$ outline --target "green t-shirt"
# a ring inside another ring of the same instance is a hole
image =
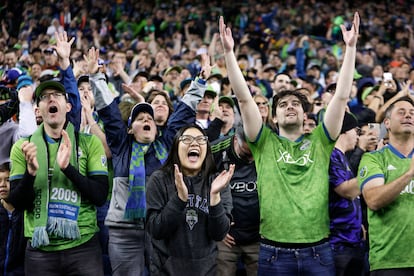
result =
[[[334,141],[330,139],[321,123],[311,134],[303,136],[294,143],[283,137],[278,136],[267,127],[263,127],[257,141],[249,144],[255,160],[258,179],[257,178],[261,220],[260,227],[260,232],[263,237],[273,241],[289,243],[312,243],[328,237],[329,231],[328,197],[329,183],[328,171],[330,155],[334,146]]]
[[[368,210],[369,238],[370,249],[369,258],[371,270],[395,268],[401,268],[414,267],[414,221],[413,217],[414,205],[414,180],[411,181],[394,201],[387,206],[376,211]],[[411,162],[411,154],[409,158],[406,158],[390,145],[389,145],[380,150],[364,154],[359,165],[358,182],[362,190],[367,182],[375,178],[383,178],[385,185],[400,177],[403,173],[407,171]]]
[[[53,251],[62,250],[75,247],[88,241],[98,230],[96,219],[96,209],[94,205],[87,200],[81,197],[78,219],[77,220],[81,238],[76,240],[64,239],[49,234],[50,244],[47,246],[39,248],[46,251]],[[100,175],[108,175],[105,152],[101,142],[96,136],[79,133],[79,140],[78,154],[79,158],[79,171],[83,176]],[[15,143],[11,151],[11,165],[10,180],[17,180],[22,178],[26,170],[26,163],[25,158],[21,149],[21,144],[28,138],[22,138]],[[26,237],[31,238],[33,233],[34,227],[33,213],[25,210],[25,227],[24,231]],[[47,140],[49,155],[53,158],[49,158],[49,167],[53,167],[59,144],[48,137]],[[65,191],[54,190],[53,183],[49,189],[49,197],[55,196],[59,197],[60,194],[65,195]],[[38,162],[43,162],[46,160],[38,160]],[[74,141],[71,146],[75,146]],[[47,183],[47,178],[44,182]],[[61,197],[65,200],[64,196]]]

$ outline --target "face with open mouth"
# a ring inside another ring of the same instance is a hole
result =
[[[304,118],[304,112],[300,100],[296,96],[290,95],[279,100],[276,111],[277,121],[280,127],[287,126],[293,126],[291,125],[299,126],[303,124]]]
[[[142,143],[149,143],[154,141],[156,136],[157,129],[153,117],[149,114],[145,112],[140,112],[135,118],[131,125],[130,133],[133,134],[137,142]]]
[[[65,96],[62,92],[51,89],[47,89],[43,91],[38,107],[39,112],[44,122],[52,127],[56,127],[65,123],[66,119],[66,113],[70,111],[71,106],[66,100]]]
[[[181,166],[181,170],[184,175],[191,176],[197,175],[201,169],[207,153],[207,139],[202,132],[195,128],[189,128],[184,132],[178,145],[178,155],[180,160]]]

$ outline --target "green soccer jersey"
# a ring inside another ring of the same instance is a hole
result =
[[[414,267],[414,222],[413,218],[414,202],[414,182],[412,179],[410,182],[395,200],[387,206],[376,211],[368,210],[369,236],[370,251],[369,256],[370,266],[370,270]],[[361,188],[370,180],[376,178],[383,178],[385,185],[400,177],[410,166],[412,153],[408,159],[399,153],[393,146],[389,145],[380,150],[364,154],[360,163],[358,177],[358,182]]]
[[[100,175],[108,175],[105,152],[101,142],[96,136],[79,133],[79,140],[78,153],[79,171],[83,176]],[[85,199],[81,199],[77,221],[81,236],[81,238],[74,240],[59,238],[49,234],[50,244],[47,246],[39,248],[46,251],[53,251],[62,250],[75,247],[86,242],[99,230],[96,220],[96,211],[95,206]],[[28,138],[22,138],[15,143],[11,151],[11,165],[10,180],[17,180],[22,178],[26,170],[26,163],[25,158],[21,149],[21,144]],[[34,229],[34,225],[33,212],[25,210],[25,236],[31,239]],[[48,138],[47,141],[49,154],[52,158],[49,158],[49,167],[53,167],[59,144]],[[66,194],[72,194],[63,189],[54,187],[52,183],[49,189],[49,194],[52,199],[55,196],[59,198],[62,194],[62,201],[66,200]],[[45,162],[45,160],[38,160],[38,162]],[[74,140],[71,147],[75,146]],[[68,202],[72,198],[68,196]]]
[[[334,146],[334,141],[330,139],[325,129],[321,123],[311,134],[303,136],[294,142],[277,135],[267,127],[263,127],[257,141],[249,144],[256,164],[261,223],[260,228],[261,235],[265,238],[273,241],[289,243],[313,243],[329,236],[329,225],[328,202],[329,181],[328,172],[330,155]]]

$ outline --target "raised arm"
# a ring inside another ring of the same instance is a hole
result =
[[[329,134],[332,139],[336,139],[340,132],[345,110],[351,91],[353,79],[353,74],[355,69],[356,47],[358,37],[359,23],[360,23],[359,14],[355,12],[353,22],[351,29],[347,31],[344,25],[341,25],[342,34],[346,47],[342,66],[339,75],[335,93],[327,108],[324,118],[324,123]]]
[[[222,15],[219,22],[220,38],[222,42],[228,75],[231,85],[239,103],[245,132],[249,141],[255,141],[262,127],[262,119],[259,111],[251,95],[242,73],[238,65],[236,57],[233,50],[234,46],[234,38],[233,40],[231,29],[225,25]]]

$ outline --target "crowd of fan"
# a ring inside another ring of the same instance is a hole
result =
[[[310,104],[304,124],[304,132],[311,132],[323,118],[324,112],[334,93],[345,50],[340,24],[351,28],[355,9],[361,16],[354,80],[347,110],[354,114],[362,131],[357,146],[364,152],[374,150],[379,142],[385,145],[387,133],[381,129],[374,133],[367,129],[368,124],[382,122],[385,110],[394,99],[414,92],[414,60],[413,3],[409,1],[371,3],[367,1],[339,1],[328,3],[312,1],[242,1],[236,4],[223,1],[126,1],[80,1],[6,1],[0,9],[1,26],[0,35],[0,72],[1,80],[0,99],[2,104],[17,103],[19,90],[30,85],[35,89],[44,80],[59,80],[63,78],[56,49],[57,35],[66,32],[71,45],[70,64],[79,87],[90,70],[87,57],[92,48],[99,50],[99,70],[105,77],[108,88],[119,107],[125,125],[129,125],[128,119],[135,104],[144,101],[151,103],[159,96],[168,104],[167,116],[157,116],[155,108],[153,116],[159,130],[166,130],[169,116],[179,105],[192,82],[201,76],[203,60],[207,55],[213,67],[207,82],[206,92],[196,110],[196,122],[205,130],[211,142],[226,135],[233,135],[238,117],[238,104],[229,82],[222,45],[218,34],[218,17],[224,16],[233,33],[237,61],[265,124],[278,132],[271,108],[272,97],[284,90],[298,90],[306,96]],[[1,164],[9,161],[10,148],[20,135],[10,137],[11,143],[1,145]],[[11,106],[0,114],[1,124],[7,122],[1,116],[9,117],[8,112],[17,106]],[[214,109],[223,102],[236,113],[229,116],[224,107]],[[90,122],[81,124],[81,131],[87,124],[91,133],[94,122],[92,116]],[[372,135],[378,136],[373,143],[369,141]],[[3,124],[1,133],[8,132]]]

